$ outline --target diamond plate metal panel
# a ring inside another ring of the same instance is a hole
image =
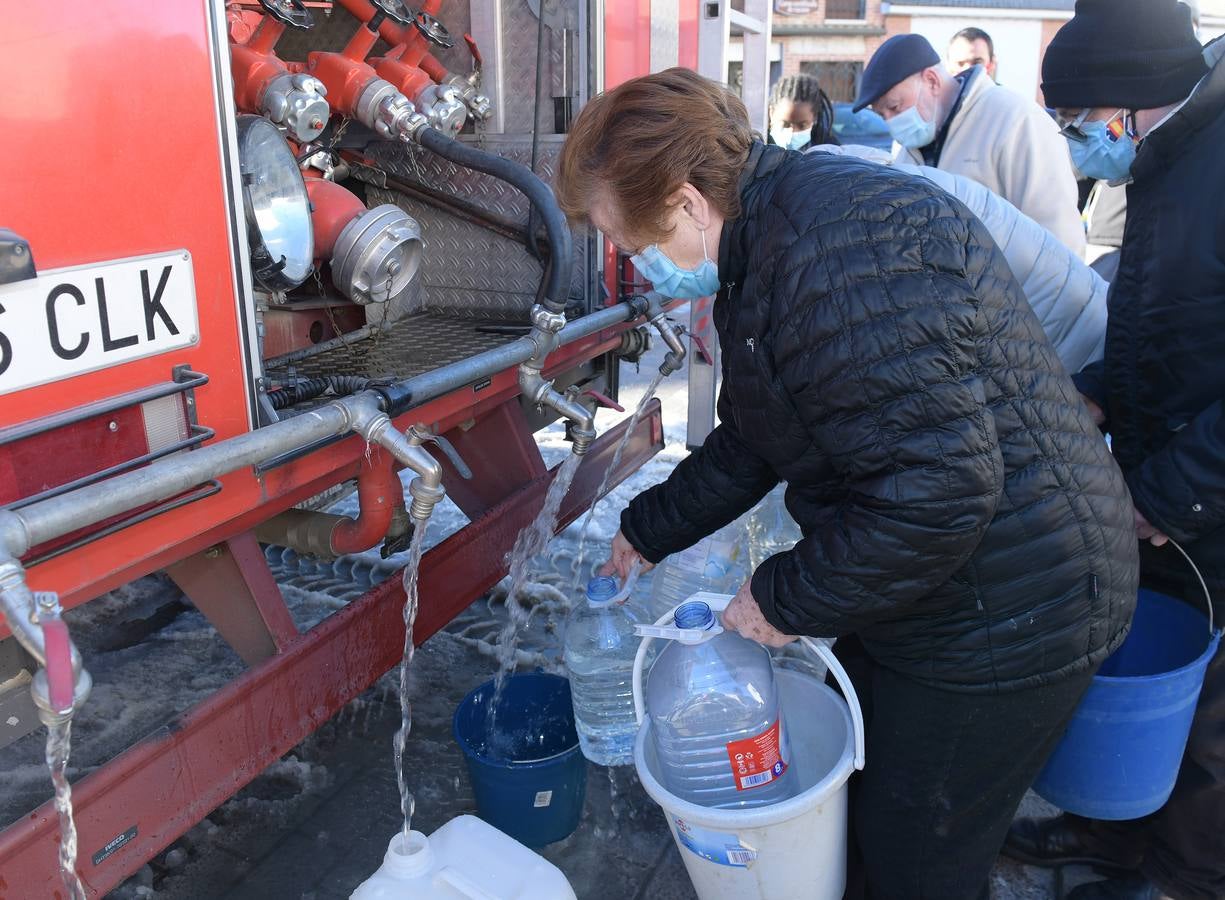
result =
[[[422,308],[465,316],[526,322],[541,275],[541,268],[521,244],[494,232],[462,220],[394,191],[370,187],[368,193],[371,203],[396,203],[421,223],[425,248],[415,284],[420,287]]]
[[[422,274],[424,308],[448,311],[453,314],[523,319],[531,307],[540,278],[540,266],[520,244],[393,191],[372,187],[368,189],[371,202],[395,202],[421,222],[425,244]],[[514,187],[484,174],[465,169],[412,145],[380,144],[369,148],[375,164],[394,177],[476,203],[494,214],[520,224],[526,223],[529,205],[525,197]],[[589,264],[589,243],[583,230],[574,233],[574,254],[570,295],[590,310],[594,300],[587,295],[587,268]],[[531,139],[489,135],[478,142],[485,150],[528,165],[531,157]],[[546,182],[553,180],[562,141],[551,137],[541,141],[537,171]]]
[[[305,378],[333,375],[352,375],[372,378],[385,377],[408,378],[497,347],[516,339],[518,335],[490,334],[475,330],[481,326],[474,321],[426,313],[410,316],[400,320],[388,328],[358,339],[343,336],[320,345],[313,354],[294,354],[291,362],[268,361],[265,366],[268,377],[274,381],[281,381],[295,376]]]

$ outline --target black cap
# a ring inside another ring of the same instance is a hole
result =
[[[1194,34],[1190,9],[1176,0],[1077,0],[1074,16],[1054,35],[1042,63],[1042,88],[1048,108],[1120,107],[1132,110],[1157,108],[1185,99],[1207,70],[1202,48]]]
[[[903,34],[894,36],[883,43],[874,54],[863,72],[859,94],[852,109],[857,112],[874,102],[907,77],[940,63],[940,57],[924,36],[916,34]]]

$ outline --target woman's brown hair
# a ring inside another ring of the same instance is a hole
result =
[[[655,243],[669,234],[667,200],[688,181],[728,220],[740,213],[739,179],[754,137],[744,104],[725,87],[684,68],[672,68],[662,72],[636,78],[592,99],[578,115],[561,153],[557,189],[560,205],[572,222],[588,222],[596,188],[606,190],[617,211],[621,228],[644,243]]]

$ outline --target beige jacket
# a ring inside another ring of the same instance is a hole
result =
[[[997,85],[977,67],[971,71],[965,97],[948,130],[937,168],[972,179],[1000,195],[1048,230],[1078,256],[1083,255],[1086,242],[1084,229],[1077,207],[1078,191],[1066,142],[1051,117],[1035,103]],[[898,162],[925,165],[921,150],[898,149],[895,158]]]

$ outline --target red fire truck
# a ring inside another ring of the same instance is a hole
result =
[[[0,188],[0,747],[89,703],[90,672],[59,615],[131,580],[164,569],[248,666],[243,675],[74,784],[79,876],[91,896],[105,894],[399,662],[404,635],[401,580],[393,577],[304,633],[296,629],[259,546],[263,541],[324,557],[403,546],[446,492],[472,522],[425,554],[414,640],[423,642],[501,578],[514,536],[537,514],[551,478],[532,433],[561,418],[583,462],[561,512],[563,526],[589,506],[627,424],[596,435],[592,411],[616,397],[619,362],[639,356],[652,332],[667,342],[676,368],[686,351],[657,296],[637,293],[630,268],[595,234],[570,234],[548,187],[568,124],[590,94],[633,76],[679,63],[725,78],[731,34],[744,34],[744,82],[762,126],[770,4],[687,0],[425,0],[417,9],[400,0],[172,0],[79,5],[11,4],[4,17],[0,122],[9,139],[10,169]],[[49,802],[0,831],[0,900],[60,896],[57,817]],[[663,445],[657,402],[638,423],[610,485],[619,482]],[[709,334],[690,370],[698,432],[713,417],[714,343]],[[350,518],[319,511],[341,491],[356,490],[361,512]],[[709,332],[708,313],[695,303],[694,325]],[[399,471],[412,471],[406,498]]]

